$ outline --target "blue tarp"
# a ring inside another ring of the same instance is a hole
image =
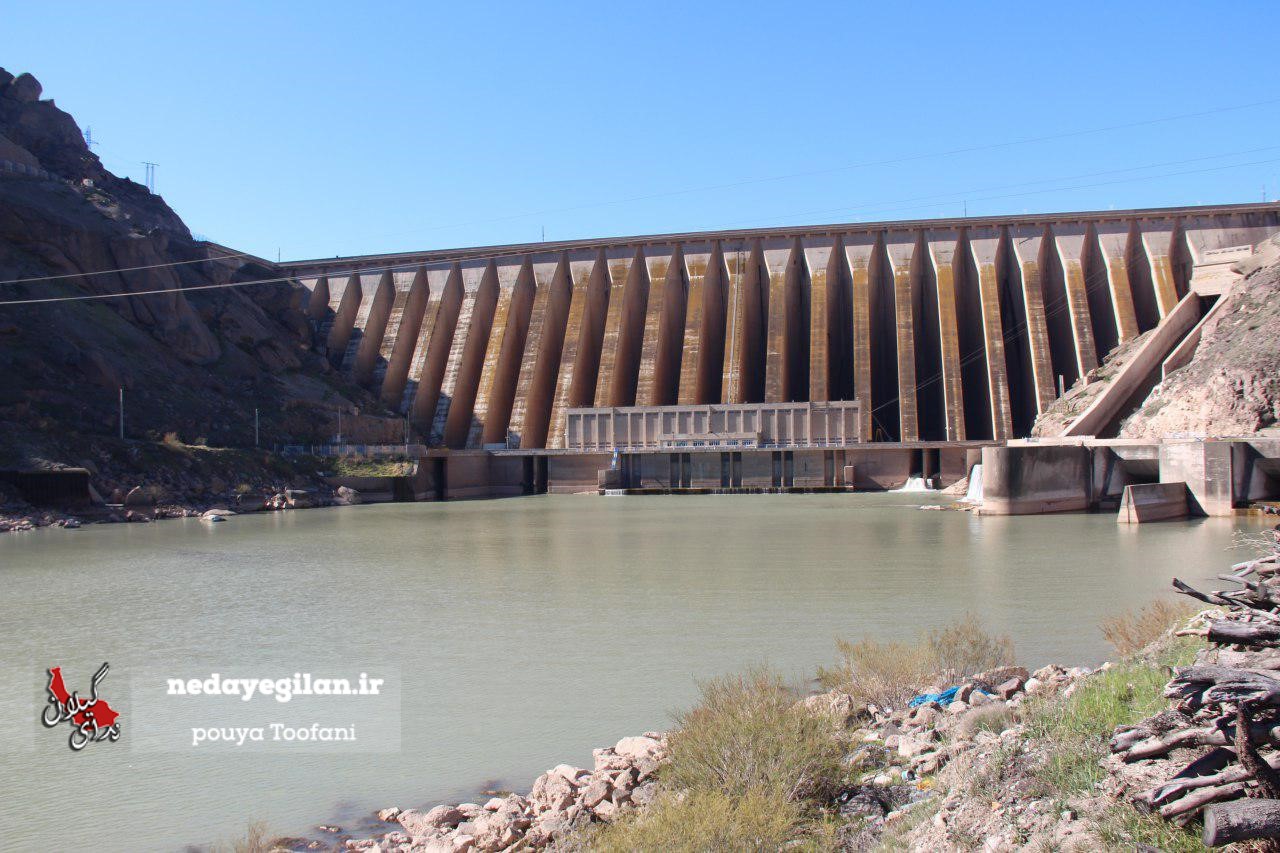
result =
[[[925,704],[933,702],[945,706],[954,701],[959,690],[959,686],[953,686],[939,693],[926,693],[918,695],[909,701],[909,707],[913,708]],[[974,693],[981,693],[984,695],[991,695],[982,690],[975,688]]]

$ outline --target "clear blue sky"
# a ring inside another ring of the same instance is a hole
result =
[[[269,257],[296,258],[536,240],[631,234],[684,230],[961,215],[1003,213],[1248,201],[1280,195],[1280,91],[1275,84],[1275,38],[1280,29],[1280,2],[1164,3],[609,4],[605,3],[10,3],[2,15],[0,66],[37,75],[49,96],[91,129],[107,167],[141,181],[144,160],[158,162],[157,189],[199,235]],[[1262,106],[1050,140],[939,156],[922,156],[1264,102]]]

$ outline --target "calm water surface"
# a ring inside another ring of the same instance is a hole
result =
[[[374,808],[472,796],[484,785],[527,786],[538,773],[559,762],[590,763],[590,748],[669,723],[670,712],[693,699],[696,680],[765,660],[799,680],[833,658],[836,636],[904,639],[970,611],[1013,638],[1026,664],[1100,662],[1109,652],[1097,626],[1100,618],[1147,601],[1173,576],[1206,579],[1244,555],[1227,549],[1248,524],[1220,519],[1121,527],[1110,514],[1004,518],[916,510],[932,496],[890,494],[658,497],[557,496],[447,504],[401,504],[239,517],[221,525],[189,520],[0,536],[0,627],[8,739],[0,738],[0,822],[7,844],[112,850],[169,850],[234,838],[257,818],[279,833],[303,834],[322,821],[354,826]],[[124,739],[71,754],[64,739],[34,725],[41,667],[63,662],[83,692],[100,661],[111,661],[108,684],[124,690],[131,672],[157,668],[189,673],[191,661],[213,662],[225,672],[271,660],[328,661],[339,673],[395,664],[403,675],[401,751],[388,755],[247,755],[143,752]]]

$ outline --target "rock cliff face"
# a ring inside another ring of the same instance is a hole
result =
[[[270,266],[236,260],[211,261],[208,244],[197,242],[172,208],[144,187],[109,173],[88,147],[72,117],[41,96],[43,87],[29,74],[14,76],[0,68],[0,159],[19,168],[0,163],[0,283],[0,302],[48,297],[174,291],[122,298],[0,306],[0,467],[57,459],[70,437],[114,435],[119,388],[126,392],[128,437],[157,440],[171,432],[184,441],[233,446],[253,443],[253,410],[258,407],[266,441],[312,441],[329,428],[316,407],[376,409],[377,402],[337,377],[311,348],[313,331],[303,312],[303,288],[289,283],[199,290],[210,285],[274,277]]]

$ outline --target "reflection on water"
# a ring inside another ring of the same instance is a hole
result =
[[[381,805],[415,806],[498,783],[519,787],[559,761],[590,762],[590,748],[669,723],[669,711],[691,700],[696,680],[765,660],[800,680],[831,658],[836,635],[905,638],[973,610],[993,629],[1012,634],[1025,664],[1096,662],[1108,653],[1097,626],[1102,616],[1142,603],[1168,586],[1170,575],[1207,579],[1241,554],[1228,551],[1238,524],[1222,520],[1119,526],[1110,514],[982,519],[963,512],[920,512],[910,505],[937,497],[893,494],[599,498],[559,496],[448,504],[387,505],[240,517],[216,526],[194,520],[0,536],[4,681],[11,684],[60,661],[85,676],[106,660],[119,690],[133,673],[206,661],[230,669],[271,660],[322,661],[341,673],[379,664],[398,665],[404,679],[401,751],[391,755],[161,755],[129,750],[128,737],[74,755],[37,726],[37,698],[9,693],[4,723],[19,732],[0,755],[0,777],[8,780],[0,814],[8,840],[56,838],[65,847],[176,849],[187,843],[229,839],[259,818],[281,833],[296,834],[334,817],[347,824]],[[31,732],[19,721],[30,710]]]

